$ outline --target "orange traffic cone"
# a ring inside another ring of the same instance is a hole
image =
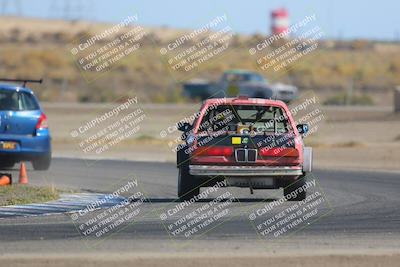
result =
[[[0,186],[11,185],[12,181],[11,174],[0,174]]]
[[[22,162],[20,166],[19,179],[19,184],[28,184],[28,178],[26,170],[26,167],[24,162]]]

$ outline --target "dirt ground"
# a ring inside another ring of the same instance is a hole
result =
[[[86,266],[107,267],[111,265],[116,266],[174,266],[179,267],[190,266],[194,267],[199,266],[219,266],[223,267],[248,266],[309,266],[307,267],[322,266],[330,267],[337,266],[361,266],[365,267],[374,266],[384,266],[386,267],[397,266],[400,259],[400,254],[393,253],[362,255],[335,254],[317,255],[310,256],[302,255],[278,255],[242,254],[241,252],[241,256],[225,254],[224,255],[216,254],[158,254],[115,254],[99,255],[95,254],[83,255],[72,255],[30,256],[22,255],[0,256],[0,266],[39,266],[43,267],[48,266],[60,267],[67,266]]]

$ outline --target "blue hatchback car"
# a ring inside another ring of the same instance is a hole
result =
[[[50,167],[51,159],[51,138],[48,126],[47,118],[40,106],[37,99],[31,90],[25,87],[26,81],[20,81],[25,83],[23,86],[3,84],[0,84],[0,169],[5,168],[12,168],[15,163],[22,161],[31,161],[35,170],[46,170]]]

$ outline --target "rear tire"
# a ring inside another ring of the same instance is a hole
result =
[[[0,164],[0,169],[12,169],[14,167],[15,163],[16,162],[3,162],[1,163]]]
[[[286,187],[284,189],[284,195],[288,200],[289,201],[300,201],[305,199],[306,197],[306,190],[302,190],[302,191],[297,193],[295,197],[293,197],[291,196],[292,192],[294,192],[304,185],[305,185],[306,180],[306,176],[304,175],[300,177],[297,180]]]
[[[48,170],[50,166],[51,162],[51,155],[47,155],[45,156],[39,157],[38,159],[34,160],[31,162],[34,169],[35,170]]]
[[[189,170],[188,166],[180,166],[179,168],[178,181],[178,196],[181,201],[184,201],[189,200],[198,195],[199,195],[200,191],[200,187],[198,183],[196,182],[196,178],[193,176],[189,174]],[[182,164],[185,165],[187,164]]]

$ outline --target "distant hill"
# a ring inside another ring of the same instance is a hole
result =
[[[76,65],[76,61],[70,51],[73,46],[83,36],[93,36],[115,25],[80,21],[75,22],[11,17],[0,17],[0,77],[44,77],[45,85],[32,87],[42,99],[50,101],[94,101],[99,102],[112,101],[126,95],[138,95],[143,101],[162,102],[177,102],[184,101],[181,95],[181,81],[196,77],[215,80],[224,70],[235,68],[255,70],[263,74],[267,79],[294,84],[302,90],[310,89],[323,93],[331,94],[344,92],[352,84],[356,93],[362,94],[388,92],[396,85],[400,84],[400,45],[396,43],[379,43],[366,40],[342,41],[326,40],[319,42],[319,49],[282,71],[277,72],[272,70],[262,71],[248,53],[249,48],[267,37],[259,34],[251,35],[233,35],[228,49],[218,57],[204,64],[195,71],[188,73],[172,70],[159,50],[180,36],[190,33],[194,30],[178,30],[165,27],[142,27],[147,33],[139,50],[125,57],[103,75],[87,81]],[[181,46],[179,51],[183,51],[201,39],[200,35],[198,38]],[[133,27],[124,27],[118,34],[130,31]],[[98,44],[98,48],[105,44],[107,40]],[[115,35],[109,35],[109,40],[113,39]]]

